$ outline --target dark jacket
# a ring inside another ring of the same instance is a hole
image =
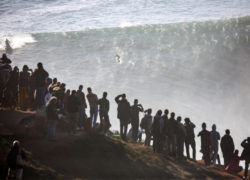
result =
[[[45,87],[46,83],[46,79],[49,75],[48,72],[43,69],[36,69],[34,73],[35,85],[36,88]]]
[[[186,129],[187,137],[186,135],[186,140],[191,140],[195,138],[194,129],[196,127],[193,123],[189,122],[190,123],[185,123],[184,125]]]
[[[222,151],[223,155],[229,155],[233,154],[234,150],[234,143],[232,137],[229,135],[224,135],[221,140],[220,146]]]
[[[9,152],[7,156],[7,166],[11,168],[12,169],[16,169],[23,168],[23,166],[21,165],[19,165],[15,162],[17,162],[17,157],[20,152],[20,154],[23,160],[26,160],[26,156],[25,152],[21,149],[19,148],[21,147],[13,146]]]
[[[30,73],[26,71],[22,71],[21,73],[20,71],[19,80],[19,86],[22,87],[28,88],[29,86]]]
[[[176,135],[177,133],[177,129],[178,129],[177,125],[177,121],[173,118],[171,118],[168,120],[167,127],[167,134],[170,135]]]
[[[79,90],[78,89],[76,94],[79,99],[80,103],[80,105],[84,107],[85,108],[87,108],[87,102],[86,104],[85,94],[81,91]]]
[[[161,116],[157,114],[157,115],[154,116],[154,119],[152,125],[152,132],[153,136],[160,136],[162,133],[163,128],[164,124],[163,120]]]
[[[70,95],[68,101],[68,112],[71,113],[75,113],[79,111],[80,102],[76,95]]]
[[[121,120],[124,120],[128,122],[126,123],[128,123],[131,117],[130,112],[130,103],[126,100],[124,99],[120,100],[118,99],[122,96],[117,96],[115,99],[116,103],[118,104],[118,108],[117,109],[118,113],[117,117]]]
[[[250,162],[250,142],[247,142],[247,140],[244,140],[241,144],[242,147],[244,148],[242,154],[241,153],[241,158],[249,162]]]
[[[201,130],[203,131],[199,132],[198,136],[202,137],[201,138],[201,148],[202,152],[204,149],[205,151],[210,148],[211,143],[210,138],[210,132],[206,130]]]
[[[110,101],[106,99],[106,98],[102,98],[98,100],[99,108],[99,112],[104,113],[108,113],[109,111],[109,105],[110,107],[109,102]]]

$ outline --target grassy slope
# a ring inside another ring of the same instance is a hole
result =
[[[166,157],[160,154],[154,154],[151,148],[145,147],[141,145],[129,143],[125,143],[117,139],[106,137],[96,134],[83,135],[79,137],[65,136],[66,135],[58,136],[58,141],[54,142],[49,142],[44,138],[34,138],[21,133],[13,126],[10,127],[14,120],[26,115],[15,112],[16,116],[12,113],[8,123],[4,123],[14,132],[16,129],[19,133],[15,134],[21,141],[24,147],[30,151],[29,156],[30,161],[27,168],[25,170],[25,179],[32,179],[32,177],[38,177],[41,179],[54,179],[61,178],[65,179],[86,178],[110,178],[114,179],[121,178],[135,178],[158,179],[162,178],[175,179],[235,179],[236,177],[228,174],[216,168],[210,169],[205,169],[202,164],[197,163],[190,161],[178,161],[174,158]],[[9,113],[4,112],[6,118]],[[2,112],[0,112],[0,118]],[[13,140],[13,138],[8,141]]]

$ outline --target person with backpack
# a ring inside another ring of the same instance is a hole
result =
[[[8,172],[7,179],[14,179],[21,180],[23,175],[23,169],[25,164],[27,160],[26,154],[22,149],[18,140],[15,140],[13,143],[13,145],[7,156],[7,162]]]
[[[177,154],[179,158],[183,158],[184,157],[183,152],[184,154],[184,144],[186,136],[186,130],[184,126],[181,122],[181,118],[179,115],[177,118]]]
[[[234,142],[230,134],[230,130],[228,128],[225,132],[226,134],[222,137],[220,145],[222,152],[224,160],[224,165],[226,168],[228,164],[229,164],[231,156],[233,155],[234,149]]]
[[[210,159],[210,149],[211,143],[210,136],[210,132],[206,130],[206,123],[202,123],[202,132],[201,130],[198,134],[198,137],[201,137],[201,153],[203,154],[203,158],[205,163],[205,167],[209,167],[211,162]]]
[[[134,105],[131,106],[131,118],[132,134],[132,138],[135,143],[138,135],[139,125],[139,112],[143,112],[144,110],[142,105],[140,104],[138,104],[138,100],[136,98],[134,101]]]
[[[145,146],[150,146],[151,136],[152,119],[152,109],[147,109],[145,112],[145,114],[141,121],[141,124],[140,125],[142,129],[145,129],[146,138],[145,139]]]
[[[162,117],[161,118],[162,112],[161,110],[158,110],[155,116],[154,115],[154,119],[152,125],[153,144],[153,151],[159,153],[162,151],[162,135],[164,123]]]
[[[244,160],[245,160],[245,166],[244,179],[247,179],[248,175],[248,171],[250,160],[250,137],[248,137],[248,138],[244,140],[241,144],[242,147],[244,148],[242,153],[241,155],[241,159]]]
[[[116,97],[115,100],[118,105],[117,112],[117,117],[120,121],[120,135],[122,139],[122,140],[127,141],[126,137],[127,135],[127,129],[129,122],[130,124],[131,118],[130,104],[126,98],[126,94],[121,94]]]
[[[196,126],[191,122],[189,118],[185,118],[185,123],[184,125],[186,129],[187,135],[185,140],[186,154],[188,159],[190,159],[189,145],[190,146],[191,146],[193,153],[193,157],[192,157],[195,162],[196,158],[196,145],[195,138],[194,129]]]

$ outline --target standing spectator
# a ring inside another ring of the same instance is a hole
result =
[[[189,118],[185,118],[185,123],[184,125],[186,129],[187,135],[185,141],[186,150],[187,158],[190,159],[189,145],[191,145],[191,146],[193,153],[193,160],[196,160],[196,147],[195,138],[194,129],[196,126],[191,122]]]
[[[184,157],[183,152],[184,154],[184,144],[186,137],[186,130],[184,126],[181,122],[181,118],[179,115],[177,118],[177,153],[179,158],[183,158]]]
[[[14,179],[21,180],[22,178],[24,165],[25,165],[26,158],[26,154],[25,153],[22,149],[19,141],[15,140],[13,143],[13,145],[7,156],[8,175],[7,179]]]
[[[48,125],[48,140],[51,141],[55,141],[56,137],[56,124],[58,120],[58,115],[57,104],[58,102],[56,97],[51,97],[47,105],[46,106],[47,121]]]
[[[152,125],[153,144],[153,151],[158,153],[162,152],[162,136],[164,124],[163,120],[161,116],[162,115],[162,111],[160,110],[159,109],[154,117],[154,119]]]
[[[218,143],[219,139],[220,141],[220,136],[219,132],[216,131],[216,126],[214,123],[212,126],[212,131],[210,132],[211,146],[212,156],[213,164],[216,165],[216,160],[218,156],[219,141]]]
[[[21,110],[26,110],[28,108],[29,96],[29,91],[28,93],[29,87],[30,73],[28,71],[29,69],[27,65],[25,65],[24,64],[23,69],[20,73],[19,78],[19,103]]]
[[[78,117],[79,111],[80,102],[76,95],[76,91],[74,90],[73,90],[68,100],[68,108],[70,128],[74,136],[75,134],[76,136],[76,125]]]
[[[244,148],[242,153],[241,155],[241,159],[245,160],[245,166],[244,179],[247,179],[248,175],[248,169],[250,161],[250,137],[248,137],[248,138],[244,140],[241,144],[242,147]]]
[[[92,93],[92,90],[89,86],[87,89],[88,93],[87,98],[89,103],[90,109],[90,116],[92,124],[92,128],[95,128],[98,114],[98,98],[96,94]]]
[[[65,94],[63,101],[65,111],[68,112],[68,105],[70,94],[70,90],[68,89]]]
[[[86,114],[85,110],[87,107],[85,96],[85,95],[83,91],[83,85],[79,85],[79,87],[76,94],[80,102],[79,111],[79,120],[78,124],[80,129],[84,128],[83,127],[83,123],[85,119],[86,121]]]
[[[234,148],[234,142],[230,134],[230,130],[228,128],[225,132],[226,134],[222,137],[220,145],[224,159],[224,165],[226,168],[228,164],[229,164],[231,156],[233,155],[234,150],[235,146]]]
[[[210,136],[210,132],[206,130],[206,123],[202,123],[202,131],[199,132],[198,137],[200,136],[201,138],[201,151],[203,155],[203,157],[205,164],[206,167],[209,167],[211,162],[210,161],[210,147],[211,143]]]
[[[170,115],[170,120],[169,118],[168,122],[166,126],[167,126],[168,137],[168,141],[169,153],[174,156],[176,156],[176,143],[177,139],[176,141],[177,125],[177,121],[175,119],[175,114],[173,111]]]
[[[138,100],[136,98],[134,101],[134,105],[131,106],[131,118],[132,134],[132,138],[134,142],[136,142],[138,134],[139,126],[139,112],[143,112],[144,110],[142,105],[140,104],[138,104]]]
[[[103,96],[102,98],[98,100],[99,110],[99,115],[101,124],[105,125],[104,126],[105,132],[109,129],[111,125],[110,122],[108,112],[109,112],[110,104],[108,99],[107,98],[107,92],[103,92]]]
[[[131,115],[130,114],[130,104],[127,100],[126,98],[126,94],[121,94],[116,97],[115,100],[118,105],[117,112],[118,110],[118,112],[117,116],[120,121],[120,134],[121,138],[125,141],[128,139],[126,139],[127,133],[127,129],[128,125],[130,122]]]
[[[36,90],[36,99],[37,107],[40,108],[45,105],[45,99],[44,99],[46,91],[46,79],[47,79],[49,75],[47,71],[44,70],[43,65],[40,61],[37,65],[37,68],[34,73],[35,86]]]
[[[149,109],[144,112],[146,113],[144,119],[145,117],[145,132],[146,136],[145,141],[145,146],[150,146],[151,136],[152,119],[152,117],[151,112],[152,114],[152,109]]]

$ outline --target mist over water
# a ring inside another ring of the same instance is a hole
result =
[[[162,2],[158,4],[151,1],[144,1],[152,6],[144,5],[149,8],[144,13],[137,16],[133,9],[132,1],[127,4],[116,1],[111,1],[107,4],[96,1],[80,4],[78,9],[74,0],[70,5],[65,1],[51,1],[45,6],[42,0],[37,3],[24,5],[27,10],[32,9],[30,18],[37,18],[41,22],[27,20],[29,23],[21,28],[24,43],[19,42],[18,46],[10,56],[14,65],[21,67],[24,63],[34,68],[38,62],[43,62],[45,69],[49,72],[51,77],[57,77],[59,81],[65,82],[68,89],[77,89],[79,84],[83,84],[85,93],[87,87],[92,87],[94,93],[101,97],[103,91],[107,91],[111,105],[110,116],[112,125],[111,129],[119,129],[119,122],[116,117],[117,113],[114,99],[117,94],[126,93],[131,105],[136,97],[145,108],[153,108],[153,115],[159,109],[163,110],[167,108],[178,116],[189,117],[196,125],[196,134],[200,131],[202,122],[206,122],[209,131],[213,123],[217,125],[219,133],[223,136],[225,129],[229,128],[235,141],[236,148],[239,148],[241,140],[250,135],[249,129],[250,103],[250,70],[250,16],[230,18],[222,8],[222,3],[231,10],[233,16],[246,14],[248,1],[224,1],[219,3],[215,1],[201,1],[206,4],[190,1],[179,7],[187,9],[181,13],[181,9],[176,6],[183,1],[169,2],[168,6]],[[19,23],[12,18],[13,26],[7,26],[15,39],[18,28],[23,22],[22,16]],[[104,20],[98,13],[98,8],[105,14],[102,8],[105,4],[110,9],[112,17],[108,16],[107,11]],[[1,32],[2,41],[8,34],[4,27]],[[125,13],[129,14],[130,20],[122,20]],[[13,16],[12,12],[3,11],[3,15]],[[97,11],[96,22],[94,17],[92,10]],[[13,7],[18,7],[18,1],[14,1]],[[79,22],[74,20],[77,16],[82,17]],[[199,150],[199,141],[197,137],[197,153]],[[135,1],[142,7],[142,1]],[[211,12],[205,14],[206,10],[211,8]],[[87,10],[84,17],[82,9]],[[97,29],[85,29],[90,26]],[[162,13],[168,8],[167,14]],[[13,40],[13,45],[18,42]],[[72,11],[74,15],[69,17]],[[67,24],[71,20],[73,24]],[[65,21],[60,20],[66,17]],[[0,18],[1,23],[4,18]],[[56,23],[51,23],[54,19]],[[40,8],[44,6],[49,8]],[[210,18],[215,20],[206,20]]]

